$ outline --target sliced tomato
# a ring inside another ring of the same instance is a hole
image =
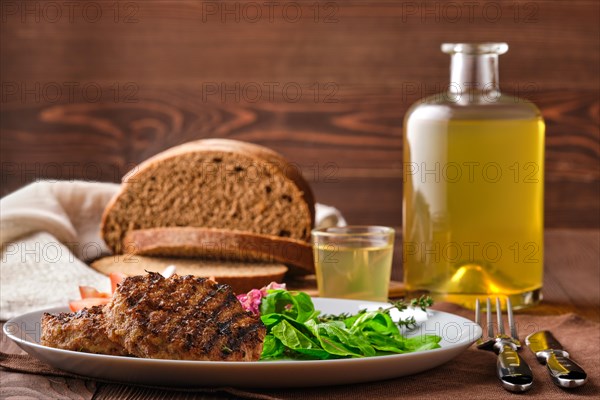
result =
[[[127,276],[126,274],[118,272],[114,272],[109,275],[111,283],[112,293],[116,292],[117,285],[123,281]]]
[[[111,299],[103,297],[104,298],[86,298],[79,300],[72,301],[68,304],[70,308],[74,313],[83,309],[98,305],[104,305],[108,303]]]
[[[93,298],[108,298],[112,297],[110,293],[101,292],[96,289],[96,288],[89,286],[79,286],[79,289],[81,296],[82,299]]]

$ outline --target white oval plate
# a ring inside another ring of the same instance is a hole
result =
[[[324,386],[366,382],[395,378],[417,373],[439,366],[457,356],[482,335],[481,328],[469,320],[449,313],[431,311],[428,319],[417,328],[405,335],[437,334],[442,337],[441,348],[413,353],[349,359],[298,361],[291,360],[277,361],[241,362],[164,360],[102,355],[56,349],[40,345],[41,317],[44,312],[56,313],[70,311],[66,308],[52,308],[29,313],[9,320],[4,326],[5,334],[31,355],[57,368],[80,375],[98,379],[156,386],[198,387],[203,386],[225,386],[267,388]],[[351,300],[314,298],[315,308],[325,314],[354,313],[365,307],[374,305],[389,306],[389,304]]]

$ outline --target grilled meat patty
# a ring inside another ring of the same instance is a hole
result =
[[[42,318],[42,325],[41,344],[47,346],[61,349],[111,355],[128,355],[128,352],[119,344],[109,339],[107,335],[106,323],[101,306],[95,306],[93,307],[84,309],[76,313],[61,313],[54,315],[45,312]]]
[[[110,328],[107,332],[110,339],[121,344],[130,354],[140,357],[162,359],[247,361],[259,360],[261,354],[266,328],[259,318],[244,310],[231,289],[228,285],[218,284],[209,279],[174,275],[166,279],[161,274],[151,272],[146,275],[126,278],[117,288],[110,303],[105,306],[104,313]]]

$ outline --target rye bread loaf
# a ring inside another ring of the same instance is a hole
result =
[[[91,267],[107,276],[113,272],[120,272],[130,276],[139,275],[145,275],[146,271],[162,273],[169,265],[175,265],[177,275],[192,275],[202,277],[214,277],[217,282],[230,285],[236,294],[245,293],[254,288],[260,288],[272,282],[282,282],[284,276],[287,271],[287,267],[281,264],[265,263],[258,262],[256,263],[228,261],[219,261],[199,259],[183,258],[149,257],[134,255],[114,255],[98,259],[91,263]]]
[[[288,163],[282,156],[264,147],[248,143],[223,139],[204,139],[174,147],[156,155],[145,161],[124,177],[121,190],[109,203],[102,217],[101,233],[109,248],[117,255],[123,252],[122,241],[128,231],[158,227],[208,227],[243,231],[308,241],[314,220],[314,199],[308,183],[303,179],[299,170]]]
[[[123,242],[125,253],[156,256],[197,257],[223,260],[260,261],[282,263],[295,267],[294,271],[302,273],[314,273],[314,266],[312,248],[308,243],[298,240],[267,235],[213,228],[171,227],[167,228],[156,228],[128,231]]]

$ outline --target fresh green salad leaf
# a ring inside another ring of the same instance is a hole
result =
[[[263,298],[260,307],[260,315],[266,315],[274,313],[283,315],[291,318],[299,323],[303,323],[318,316],[318,311],[316,311],[309,295],[303,292],[292,292],[282,289],[269,290],[267,296]]]
[[[310,296],[305,293],[278,289],[267,291],[267,295],[263,297],[259,308],[261,319],[267,328],[261,359],[280,359],[284,358],[301,359],[321,359],[352,358],[420,351],[438,348],[441,337],[433,335],[425,335],[409,338],[402,336],[399,327],[416,325],[413,318],[395,323],[390,316],[390,310],[396,308],[404,311],[409,305],[403,302],[393,302],[390,307],[373,311],[360,310],[356,315],[345,314],[321,316],[315,308]],[[423,297],[410,301],[410,306],[417,307],[424,309],[432,304],[431,299]]]

